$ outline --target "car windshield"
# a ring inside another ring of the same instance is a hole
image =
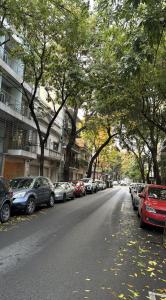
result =
[[[88,179],[82,179],[83,182],[87,183],[91,180]]]
[[[17,186],[17,189],[25,189],[30,187],[33,181],[33,179],[32,178],[29,178],[21,180]]]
[[[162,200],[166,200],[166,189],[164,188],[149,188],[149,193],[148,191],[149,197],[149,198],[153,198]]]

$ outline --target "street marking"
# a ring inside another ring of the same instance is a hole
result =
[[[121,208],[121,212],[125,211],[124,210],[125,202],[123,202]]]
[[[166,298],[166,294],[160,294],[152,292],[149,292],[149,296],[150,300],[157,300],[156,296],[159,296],[161,298]]]

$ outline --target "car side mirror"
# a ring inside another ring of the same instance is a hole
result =
[[[140,192],[142,193],[138,193],[138,196],[141,198],[145,198],[145,197],[144,193]]]

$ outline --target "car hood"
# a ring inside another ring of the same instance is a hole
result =
[[[155,209],[162,210],[166,211],[166,200],[160,200],[151,198],[151,200],[149,197],[146,203],[148,205],[154,208]]]

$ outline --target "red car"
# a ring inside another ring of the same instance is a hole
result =
[[[86,195],[86,191],[85,186],[83,181],[82,181],[74,180],[76,181],[72,181],[72,183],[74,187],[74,192],[75,196],[82,196]]]
[[[144,191],[139,194],[140,200],[139,206],[138,209],[138,213],[140,217],[140,226],[141,228],[145,227],[146,224],[162,227],[166,226],[166,186],[152,184],[148,184],[150,185],[145,186]]]

